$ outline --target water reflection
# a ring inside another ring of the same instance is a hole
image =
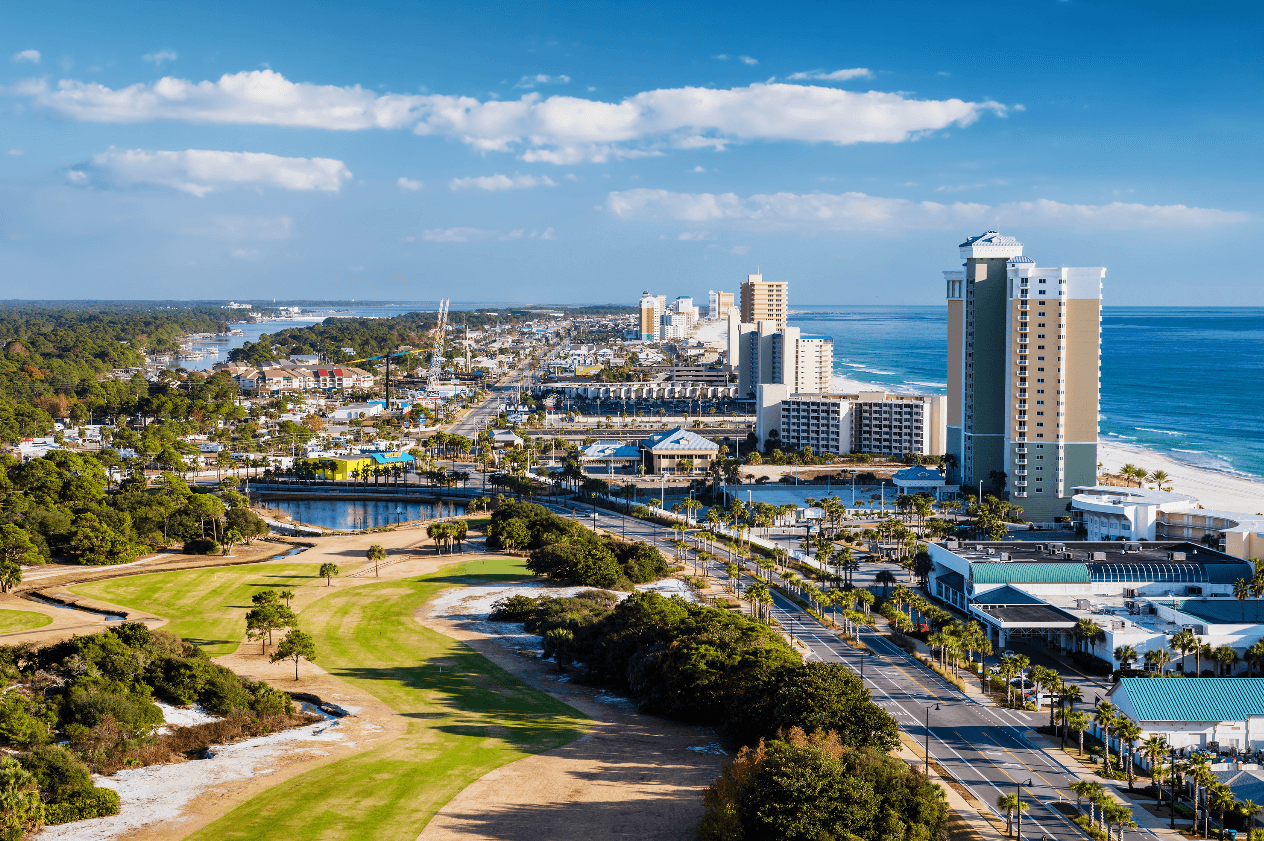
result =
[[[380,527],[413,520],[432,519],[455,516],[464,513],[465,508],[463,504],[446,501],[434,502],[422,502],[398,500],[349,500],[314,499],[310,500],[270,500],[265,503],[266,508],[283,514],[296,522],[333,530],[353,530]]]

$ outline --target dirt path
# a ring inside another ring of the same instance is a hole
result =
[[[702,792],[719,773],[727,759],[716,745],[716,734],[708,728],[677,723],[638,713],[630,703],[597,690],[566,682],[551,665],[529,652],[517,652],[476,629],[484,615],[452,616],[462,608],[458,603],[447,615],[419,617],[426,626],[461,641],[528,684],[565,702],[594,719],[590,734],[568,745],[506,765],[487,774],[454,797],[428,824],[417,841],[539,841],[591,841],[608,838],[691,839],[702,814]]]

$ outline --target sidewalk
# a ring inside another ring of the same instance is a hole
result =
[[[1079,780],[1086,780],[1101,785],[1114,800],[1132,809],[1132,817],[1139,827],[1149,830],[1163,841],[1188,841],[1179,831],[1180,821],[1177,830],[1170,829],[1168,816],[1157,816],[1148,811],[1142,804],[1152,802],[1150,798],[1143,798],[1135,791],[1136,800],[1127,795],[1127,780],[1105,780],[1069,756],[1061,749],[1059,742],[1044,734],[1029,730],[1025,737],[1034,744],[1044,743],[1047,755],[1065,769],[1067,774]]]

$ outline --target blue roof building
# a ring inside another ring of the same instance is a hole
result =
[[[1253,750],[1264,748],[1264,678],[1123,678],[1111,689],[1107,697],[1122,713],[1143,729],[1143,740],[1150,735],[1163,735],[1175,749],[1199,748]]]

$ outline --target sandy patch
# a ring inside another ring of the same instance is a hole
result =
[[[539,637],[523,633],[521,625],[487,621],[491,603],[504,595],[570,595],[584,588],[544,587],[528,584],[445,591],[419,612],[424,625],[464,642],[526,683],[567,703],[593,719],[589,734],[568,745],[497,768],[459,793],[435,816],[420,835],[418,841],[451,841],[477,839],[501,841],[591,841],[598,838],[691,839],[702,814],[702,793],[728,760],[711,728],[677,723],[639,713],[627,699],[574,683],[539,656]]]
[[[157,733],[167,733],[173,728],[193,726],[219,720],[219,717],[209,712],[199,705],[195,704],[188,708],[182,708],[174,706],[162,701],[154,701],[155,705],[162,711],[164,717],[165,725],[156,729]]]
[[[1264,483],[1227,472],[1199,468],[1176,460],[1159,452],[1141,447],[1115,443],[1099,442],[1098,455],[1103,471],[1114,474],[1125,464],[1130,463],[1151,472],[1162,470],[1169,474],[1168,486],[1175,492],[1195,496],[1205,509],[1254,514],[1264,512]]]

